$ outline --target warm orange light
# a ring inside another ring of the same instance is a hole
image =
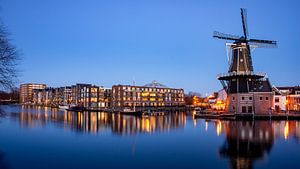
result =
[[[218,100],[216,104],[222,104],[223,103],[222,100]]]
[[[289,102],[287,99],[285,102],[285,104],[286,106]]]
[[[221,133],[222,129],[222,124],[220,120],[217,124],[217,129],[216,127],[217,133],[218,137]]]
[[[214,103],[213,108],[217,109],[218,110],[224,110],[225,108],[225,103],[221,100],[217,100],[215,104]]]
[[[284,138],[287,139],[289,134],[289,125],[287,121],[284,128]]]

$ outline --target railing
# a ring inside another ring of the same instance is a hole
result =
[[[217,78],[225,77],[234,76],[247,76],[251,75],[262,76],[262,77],[266,76],[266,73],[260,72],[255,73],[251,71],[241,71],[243,72],[238,72],[222,73],[217,75]]]

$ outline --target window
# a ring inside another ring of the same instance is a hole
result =
[[[277,96],[275,99],[276,104],[277,103],[279,102],[279,98]]]
[[[269,98],[267,97],[264,99],[269,100]]]
[[[235,106],[231,107],[233,108],[233,111],[235,111]]]
[[[252,97],[249,97],[249,100],[252,100]]]
[[[235,100],[235,97],[233,95],[232,100]]]
[[[246,113],[246,106],[242,106],[242,113]]]
[[[242,97],[242,101],[243,100],[246,98]]]
[[[260,101],[264,100],[262,99],[264,98],[260,96]]]

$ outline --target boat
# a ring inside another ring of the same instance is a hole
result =
[[[87,109],[83,106],[71,106],[67,109],[65,110],[72,111],[84,111]]]
[[[61,109],[66,110],[70,108],[70,106],[65,104],[61,104],[63,105],[59,105],[58,108]]]

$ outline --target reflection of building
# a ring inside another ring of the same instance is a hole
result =
[[[144,86],[117,85],[112,87],[112,95],[111,106],[117,110],[132,109],[135,107],[161,107],[184,106],[184,93],[183,89],[179,89],[169,88],[155,81]]]
[[[46,85],[44,84],[40,84],[28,83],[26,84],[21,84],[20,87],[20,103],[24,104],[25,103],[32,103],[33,101],[33,90],[38,89],[42,89],[46,88]]]
[[[146,133],[163,132],[167,132],[171,130],[172,129],[179,128],[183,128],[185,125],[186,121],[186,117],[185,113],[181,112],[176,112],[178,113],[174,113],[164,116],[155,116],[145,117],[129,116],[117,114],[113,114],[112,123],[111,127],[113,132],[119,134],[123,135],[127,135],[139,133]]]
[[[257,121],[259,122],[251,121],[232,121],[225,125],[226,139],[225,144],[221,147],[219,152],[222,156],[230,159],[230,164],[232,169],[249,169],[253,168],[253,162],[258,159],[262,159],[266,153],[269,153],[273,145],[274,141],[274,135],[272,123],[268,121]]]
[[[144,117],[123,115],[114,113],[94,112],[79,112],[59,111],[45,107],[40,107],[39,106],[29,109],[23,106],[21,113],[16,113],[12,115],[20,121],[21,126],[25,127],[29,127],[44,126],[51,122],[58,123],[62,123],[58,126],[63,126],[67,129],[68,128],[80,132],[90,132],[95,133],[109,130],[113,133],[120,135],[129,135],[141,133],[167,132],[173,129],[179,128],[183,128],[186,123],[186,117],[185,113],[181,112],[176,112],[169,114],[165,116],[158,116]]]
[[[299,141],[300,141],[300,122],[298,121],[274,121],[273,123],[274,133],[275,137],[280,137],[286,139],[290,138],[294,138]]]
[[[226,139],[224,145],[218,150],[221,156],[230,160],[230,164],[232,169],[249,169],[253,168],[254,161],[262,159],[270,152],[273,146],[275,139],[281,138],[288,139],[294,138],[296,141],[300,141],[300,121],[218,121],[216,124],[216,131],[219,136],[220,132],[224,131]]]

